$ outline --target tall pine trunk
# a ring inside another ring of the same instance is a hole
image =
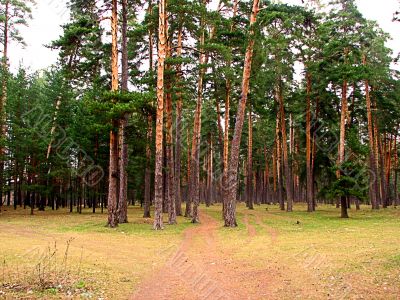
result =
[[[205,72],[203,66],[199,73],[197,89],[197,101],[195,113],[193,134],[192,139],[191,162],[190,194],[190,198],[193,202],[192,223],[199,223],[199,218],[198,207],[200,203],[200,192],[199,188],[200,182],[200,152],[201,130],[202,100],[203,102],[203,84]],[[203,51],[204,51],[203,46],[204,46],[205,36],[204,19],[202,19],[200,24],[202,32],[200,36],[199,45],[199,50],[201,51],[199,61],[200,66],[204,65],[206,61],[206,56]]]
[[[176,215],[181,216],[182,214],[182,206],[181,183],[181,171],[182,137],[182,116],[183,102],[182,93],[179,89],[177,93],[176,114],[176,121],[175,128],[176,126],[175,141],[175,197]],[[183,31],[182,26],[180,26],[178,31],[177,50],[177,57],[182,57],[182,39]],[[177,75],[177,85],[178,89],[183,88],[181,87],[182,79],[182,69],[181,64],[178,64],[176,69]]]
[[[151,204],[151,196],[152,192],[151,187],[151,164],[152,154],[151,145],[153,141],[153,117],[151,112],[148,112],[147,119],[147,125],[146,148],[146,158],[145,181],[144,206],[144,213],[143,218],[150,218],[151,216],[150,210]],[[148,31],[149,39],[149,73],[151,77],[153,74],[153,32],[150,27]],[[149,0],[148,11],[149,15],[152,11],[152,0]]]
[[[185,217],[189,217],[188,218],[192,216],[192,202],[190,198],[191,192],[191,182],[190,184],[191,176],[191,160],[190,141],[189,128],[187,128],[187,155],[187,174],[186,178],[187,182],[186,193],[186,200],[185,213]]]
[[[171,82],[169,77],[166,83],[166,87],[167,91],[165,101],[166,127],[166,149],[167,171],[166,178],[167,190],[168,216],[168,223],[171,225],[176,223],[176,214],[175,191],[175,183],[174,172],[175,168],[173,150],[173,131],[172,124],[173,120],[172,111],[172,105]],[[166,53],[167,58],[170,57],[170,38],[167,47]],[[168,34],[168,22],[165,25],[167,36]],[[167,65],[166,68],[168,72],[171,68]]]
[[[164,108],[164,67],[166,55],[166,30],[165,26],[167,18],[166,9],[166,0],[159,0],[159,21],[158,44],[158,55],[157,78],[157,108],[156,131],[155,167],[155,200],[154,198],[155,205],[154,222],[153,229],[158,230],[163,229],[163,218],[162,214],[163,198],[163,130],[164,114],[163,116]]]
[[[6,116],[5,107],[7,100],[7,96],[8,74],[8,49],[9,27],[9,0],[6,0],[5,3],[4,19],[3,28],[4,32],[3,41],[4,44],[2,61],[1,65],[2,65],[3,78],[2,83],[2,93],[0,99],[0,123],[1,139],[4,139],[6,136]],[[4,170],[4,159],[5,152],[3,146],[3,141],[0,140],[0,202],[4,201],[3,200]],[[1,207],[0,210],[1,213]]]
[[[379,204],[377,200],[377,194],[379,193],[378,188],[378,181],[377,183],[378,174],[377,170],[376,163],[374,148],[374,141],[373,122],[371,108],[370,89],[369,82],[366,78],[365,82],[366,100],[367,116],[368,126],[369,148],[369,164],[370,168],[369,181],[369,186],[371,199],[372,209],[379,209]],[[363,65],[366,65],[366,55],[363,55]]]
[[[118,165],[118,120],[113,120],[112,123],[113,127],[110,133],[110,151],[109,174],[108,204],[108,226],[112,228],[118,226],[118,214],[117,210],[118,204]],[[118,20],[118,13],[117,0],[112,0],[112,13],[111,22],[112,44],[112,55],[111,59],[112,71],[112,86],[111,88],[112,92],[118,91],[118,48],[117,44]]]
[[[254,29],[253,29],[259,9],[259,0],[254,0],[253,3],[250,19],[250,39],[246,50],[243,73],[241,97],[238,108],[234,133],[231,146],[230,161],[229,165],[228,178],[227,182],[225,182],[227,191],[227,200],[225,201],[226,205],[225,224],[226,227],[237,227],[236,216],[236,202],[238,179],[238,167],[241,139],[245,115],[246,104],[248,96],[253,55],[254,41]]]
[[[306,75],[307,81],[307,94],[306,99],[307,97],[306,110],[306,192],[307,208],[308,212],[314,212],[313,199],[313,176],[312,172],[313,172],[311,161],[312,152],[311,147],[312,146],[311,125],[311,76],[308,71]]]
[[[397,134],[395,134],[394,141],[394,199],[393,204],[395,208],[397,207],[398,203],[398,192],[397,188],[398,182],[398,162],[397,143]],[[398,128],[397,126],[396,133],[398,132]]]
[[[282,168],[282,144],[280,132],[280,110],[278,109],[276,121],[275,143],[276,147],[276,161],[277,191],[277,195],[278,201],[280,208],[281,211],[285,210],[285,206],[283,194],[283,189]]]
[[[224,133],[223,157],[223,171],[222,184],[223,188],[222,193],[223,201],[222,199],[223,205],[223,214],[224,220],[226,217],[227,209],[227,203],[229,187],[227,186],[228,174],[229,147],[230,119],[230,107],[231,87],[232,83],[230,78],[227,77],[225,86],[226,90],[225,100]],[[237,14],[238,6],[238,0],[234,0],[233,9],[233,18],[235,18]],[[231,65],[231,61],[228,61],[227,66],[230,67]],[[233,32],[233,23],[229,31]]]
[[[286,190],[287,206],[287,211],[290,212],[292,211],[293,203],[293,190],[291,176],[291,172],[289,162],[288,149],[287,140],[286,123],[285,112],[283,98],[283,93],[280,79],[277,86],[277,95],[279,106],[280,126],[280,130],[282,138],[282,152],[283,164],[285,179]]]
[[[340,135],[338,155],[339,156],[338,160],[338,164],[339,168],[337,176],[339,178],[343,175],[342,166],[345,160],[345,138],[346,130],[347,108],[347,81],[345,80],[343,81],[342,90],[341,112],[340,127]],[[347,196],[341,196],[341,218],[348,218],[347,207]]]
[[[119,159],[119,190],[118,211],[119,223],[127,223],[128,221],[127,213],[128,199],[128,177],[127,173],[128,159],[128,144],[126,138],[126,128],[128,124],[129,114],[125,113],[120,120],[119,129],[119,152],[120,150]],[[122,53],[121,62],[122,68],[121,87],[122,91],[127,92],[128,90],[128,42],[127,33],[128,19],[128,5],[127,0],[122,0]]]
[[[253,146],[253,133],[252,114],[251,103],[249,100],[248,122],[248,145],[247,170],[248,174],[247,179],[247,205],[249,209],[254,209],[253,204],[253,158],[252,154]]]

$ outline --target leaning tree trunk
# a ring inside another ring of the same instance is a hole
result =
[[[110,133],[110,151],[109,174],[108,204],[108,226],[112,228],[118,226],[118,214],[117,212],[118,190],[118,135],[117,131],[118,125],[118,121],[113,119],[112,123],[113,127]],[[118,56],[117,37],[118,27],[117,29],[118,15],[117,0],[112,0],[112,16],[111,20],[112,44],[112,55],[111,59],[112,79],[112,92],[118,91]]]
[[[158,44],[158,55],[157,78],[157,108],[156,131],[156,142],[155,165],[155,205],[154,224],[153,229],[158,230],[163,229],[163,218],[162,214],[163,198],[163,126],[164,118],[163,114],[164,108],[164,67],[166,55],[166,30],[165,26],[167,18],[166,11],[166,0],[159,0],[159,21]]]
[[[118,211],[119,223],[127,223],[128,221],[127,213],[128,199],[128,177],[127,173],[128,159],[128,144],[126,138],[126,129],[128,122],[129,114],[125,113],[120,120],[119,127],[119,152],[120,150],[119,159],[119,190]],[[121,62],[122,66],[121,89],[126,92],[128,91],[128,45],[127,30],[128,22],[127,18],[128,10],[128,0],[122,0],[122,53]]]
[[[237,186],[238,182],[237,178],[238,172],[239,152],[244,121],[246,105],[248,95],[250,80],[254,43],[254,29],[253,29],[259,9],[259,0],[254,0],[250,20],[250,39],[246,50],[243,73],[241,99],[239,103],[234,134],[232,141],[228,175],[228,180],[225,182],[227,191],[226,196],[227,197],[226,202],[225,227],[237,227],[236,216],[236,202]]]

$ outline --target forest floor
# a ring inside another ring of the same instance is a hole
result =
[[[285,213],[275,206],[256,206],[254,210],[248,210],[242,205],[238,206],[238,227],[234,229],[223,228],[221,218],[221,206],[217,205],[207,208],[201,207],[201,224],[191,224],[189,219],[179,217],[177,226],[166,225],[165,230],[156,232],[152,230],[152,219],[143,219],[140,207],[129,207],[129,223],[120,225],[117,229],[105,228],[106,215],[98,213],[94,215],[87,210],[80,214],[70,214],[66,210],[39,212],[30,217],[29,211],[8,209],[0,215],[0,298],[11,299],[63,298],[112,299],[306,299],[400,299],[400,210],[390,208],[373,213],[367,206],[360,211],[350,210],[350,219],[339,219],[339,210],[331,206],[320,206],[314,214],[305,213],[305,206],[296,205],[294,213]]]

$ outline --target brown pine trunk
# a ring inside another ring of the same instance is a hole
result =
[[[273,193],[274,201],[272,202],[276,203],[277,195],[277,142],[275,137],[275,144],[273,150],[272,156],[273,176]]]
[[[237,227],[236,216],[236,204],[237,186],[238,182],[237,180],[240,145],[245,115],[246,104],[248,96],[252,63],[254,43],[254,31],[252,27],[256,21],[256,19],[259,9],[259,0],[253,0],[253,4],[250,19],[250,33],[249,31],[250,39],[246,51],[243,72],[241,97],[238,108],[234,133],[232,141],[228,175],[228,179],[225,184],[227,191],[225,222],[225,227]]]
[[[208,175],[209,181],[209,203],[212,205],[214,203],[213,194],[214,181],[212,180],[214,179],[213,164],[214,155],[213,148],[213,138],[211,135],[210,144],[210,150],[209,167],[209,171]]]
[[[382,188],[381,183],[379,179],[379,141],[379,133],[378,128],[377,113],[377,106],[376,101],[372,101],[373,103],[374,108],[375,112],[373,115],[373,122],[374,150],[375,164],[377,172],[376,173],[376,179],[378,188],[377,199],[377,206],[378,206],[383,203],[382,202],[383,197],[382,196]]]
[[[119,184],[118,175],[118,121],[113,119],[113,128],[110,133],[110,152],[109,175],[108,204],[108,226],[112,228],[118,226],[118,213],[117,209],[118,203],[118,182]],[[112,56],[111,60],[112,68],[112,86],[111,90],[114,92],[118,91],[118,55],[117,36],[118,30],[117,26],[118,22],[118,15],[117,0],[112,0],[112,16],[111,20],[112,44]]]
[[[285,207],[283,195],[283,189],[282,168],[282,145],[280,133],[280,111],[279,109],[277,113],[276,124],[276,131],[275,135],[276,149],[276,160],[277,190],[277,194],[278,202],[280,206],[280,210],[285,210]]]
[[[247,179],[247,205],[250,210],[254,209],[253,204],[253,158],[252,154],[253,148],[253,133],[252,114],[251,103],[249,100],[248,123],[248,145],[247,166],[247,170],[248,174]]]
[[[169,78],[166,85],[167,91],[165,101],[166,127],[166,155],[167,163],[166,174],[167,192],[168,214],[169,218],[168,223],[171,225],[176,224],[176,214],[175,191],[175,185],[174,172],[175,166],[173,152],[173,131],[172,124],[173,120],[172,111],[172,104],[171,83]],[[167,58],[170,57],[170,43],[167,43]],[[168,24],[165,24],[166,32],[168,32]],[[170,67],[168,66],[165,68],[169,71]]]
[[[199,187],[200,183],[200,169],[199,165],[200,155],[201,127],[202,104],[203,98],[203,81],[206,69],[202,68],[199,73],[197,89],[197,101],[194,122],[194,127],[192,139],[191,164],[191,176],[190,181],[191,187],[190,192],[190,197],[193,202],[193,206],[192,223],[199,223],[199,218],[198,207],[200,203]],[[200,24],[202,32],[200,38],[199,43],[200,51],[202,51],[200,55],[199,62],[200,66],[206,63],[206,56],[203,52],[203,48],[205,39],[205,35],[204,20],[202,19]]]
[[[382,138],[382,136],[378,136],[378,152],[380,163],[380,168],[381,188],[381,195],[382,207],[385,208],[387,207],[387,194],[386,187],[385,168],[385,159],[383,151]],[[385,134],[383,134],[383,138],[385,141]]]
[[[386,187],[387,201],[386,205],[389,206],[391,205],[391,191],[390,182],[391,178],[392,158],[392,148],[393,136],[394,135],[390,134],[389,142],[388,145],[387,149],[386,147],[386,139],[385,141],[385,145],[386,151],[385,149],[386,157]]]
[[[283,93],[280,79],[277,88],[277,99],[279,104],[280,116],[280,129],[282,137],[282,144],[283,164],[285,179],[286,188],[287,206],[287,211],[290,212],[292,211],[293,203],[293,190],[292,183],[291,174],[288,155],[287,136],[286,129],[286,125],[285,112],[283,100]]]
[[[182,136],[182,111],[183,103],[182,94],[179,90],[177,93],[176,114],[176,125],[175,148],[175,198],[176,214],[180,217],[182,214],[182,208],[181,185],[181,170]],[[178,32],[177,51],[177,57],[181,57],[182,53],[182,27],[181,25]],[[182,82],[181,75],[182,69],[180,64],[178,64],[176,69],[177,73],[176,79],[177,81],[177,86],[179,89]]]
[[[308,212],[314,212],[313,201],[313,178],[312,171],[313,173],[311,162],[311,145],[312,147],[311,140],[312,140],[311,133],[311,84],[312,84],[311,80],[311,76],[308,71],[306,75],[307,81],[307,93],[306,116],[306,174],[306,196]]]
[[[369,148],[369,164],[370,168],[369,181],[370,194],[371,198],[372,209],[379,209],[379,204],[377,200],[377,194],[379,193],[378,188],[377,176],[378,174],[377,170],[375,154],[374,149],[374,141],[373,122],[371,109],[371,105],[369,81],[365,80],[366,101],[367,115],[368,126]],[[366,57],[367,56],[363,55],[363,64],[366,65]]]
[[[397,144],[397,133],[394,138],[394,203],[393,203],[395,208],[397,207],[398,203],[398,192],[397,188],[398,176],[398,163]],[[398,128],[397,127],[396,133],[398,132]]]
[[[192,216],[192,202],[190,197],[191,193],[191,185],[190,181],[191,177],[191,160],[190,143],[189,128],[187,128],[187,189],[186,200],[185,213],[185,217],[187,217],[188,218]]]
[[[339,169],[337,175],[339,179],[342,174],[343,176],[343,171],[341,171],[342,166],[340,166],[344,163],[345,159],[345,133],[346,129],[347,109],[347,82],[348,81],[344,80],[342,88],[342,98],[341,111],[340,130],[339,153],[339,157],[338,161]],[[347,207],[347,199],[344,195],[341,198],[341,217],[344,218],[348,218]]]
[[[163,126],[164,118],[163,114],[164,108],[164,67],[166,55],[166,30],[165,26],[167,18],[166,11],[166,0],[159,0],[159,21],[158,44],[158,55],[157,78],[157,108],[156,131],[156,142],[155,165],[155,200],[154,198],[155,205],[154,222],[153,229],[158,230],[163,229],[163,218],[162,214],[163,198]]]
[[[228,179],[228,173],[229,147],[230,115],[230,108],[231,86],[231,82],[230,78],[226,78],[226,83],[225,108],[224,136],[223,157],[223,169],[222,186],[223,188],[222,193],[223,201],[222,199],[223,207],[223,216],[224,220],[226,219],[227,207],[228,191],[228,187],[226,183]],[[238,4],[238,0],[234,0],[233,9],[233,19],[237,14]],[[228,61],[227,66],[230,67],[231,65],[231,61]],[[233,31],[233,23],[230,30]]]
[[[119,122],[119,148],[120,152],[119,155],[119,190],[118,211],[119,223],[127,223],[128,221],[127,213],[128,201],[128,177],[127,173],[128,159],[128,144],[126,140],[126,128],[128,124],[129,114],[125,113]],[[128,45],[127,30],[128,22],[127,18],[128,10],[128,5],[127,0],[122,0],[122,53],[121,62],[122,68],[121,87],[122,91],[128,92],[128,79],[129,75],[128,64]]]
[[[153,141],[153,117],[150,112],[147,117],[147,134],[146,141],[147,139],[146,148],[146,159],[145,182],[144,205],[144,213],[143,218],[150,218],[151,216],[150,210],[151,204],[151,192],[152,194],[151,185],[151,162],[152,156],[151,145]],[[153,33],[150,28],[148,33],[149,37],[149,73],[152,74],[153,70]],[[151,13],[152,9],[152,0],[149,0],[148,13]]]
[[[317,95],[316,100],[316,106],[315,110],[316,112],[314,125],[311,130],[312,135],[311,146],[312,151],[311,156],[311,169],[312,179],[311,190],[313,202],[313,210],[315,211],[316,206],[315,191],[315,183],[314,185],[315,180],[315,176],[314,172],[315,168],[315,161],[317,150],[317,142],[316,144],[317,136],[317,123],[319,115],[320,106],[319,105],[319,98]]]
[[[153,132],[153,118],[151,114],[150,113],[147,117],[147,132],[146,155],[146,162],[145,179],[145,183],[144,206],[144,213],[143,217],[146,218],[150,218],[151,216],[150,214],[151,198],[151,156],[152,154],[151,147]]]
[[[0,126],[1,136],[4,137],[6,136],[6,118],[5,107],[7,100],[8,69],[8,54],[9,22],[9,0],[5,0],[5,4],[4,21],[3,25],[4,31],[3,41],[4,43],[2,63],[3,74],[2,87],[2,93],[0,99]],[[5,151],[0,143],[0,203],[3,198],[3,189],[4,181],[3,183],[4,175],[4,159]]]
[[[265,162],[264,181],[264,195],[263,202],[265,203],[269,203],[269,194],[270,190],[269,181],[269,163],[267,159],[267,150],[265,146],[264,149],[264,158]]]
[[[173,149],[173,129],[172,125],[173,121],[172,108],[171,78],[169,77],[166,82],[166,93],[165,104],[166,126],[166,187],[167,195],[166,195],[168,210],[168,223],[171,225],[176,224],[176,213],[175,190],[175,177],[174,175],[175,167]],[[166,58],[168,59],[171,55],[171,45],[172,41],[169,37],[167,40]],[[165,27],[166,35],[168,36],[169,27],[167,19],[166,21]],[[166,65],[167,72],[170,72],[170,66]]]

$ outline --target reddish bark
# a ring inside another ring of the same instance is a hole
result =
[[[345,160],[345,138],[346,130],[347,108],[347,81],[344,79],[342,87],[342,99],[341,108],[340,131],[340,135],[338,155],[338,166],[339,168],[337,174],[338,179],[342,174],[341,168]],[[342,195],[340,200],[341,206],[341,218],[348,218],[347,207],[347,197]]]
[[[164,67],[166,55],[166,30],[165,26],[167,18],[166,11],[166,0],[159,0],[159,21],[158,44],[158,55],[157,78],[157,108],[156,131],[156,142],[155,165],[155,200],[154,198],[155,205],[154,222],[153,229],[158,230],[163,229],[163,218],[162,214],[163,198],[163,130],[164,114],[163,116],[164,108]]]

